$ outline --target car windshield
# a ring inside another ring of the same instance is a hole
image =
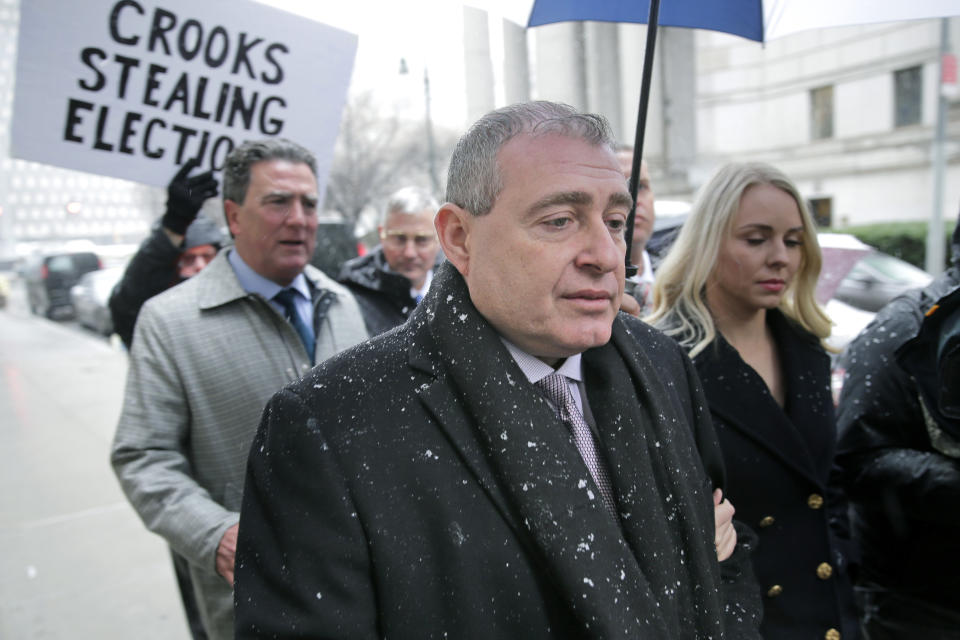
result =
[[[47,265],[49,272],[54,273],[70,273],[74,271],[74,264],[71,256],[63,255],[59,256],[53,256],[48,260]]]
[[[924,271],[896,257],[876,251],[871,251],[860,260],[853,268],[850,273],[851,277],[861,279],[872,277],[879,277],[888,281],[908,283],[912,286],[924,286],[929,282],[930,276]]]

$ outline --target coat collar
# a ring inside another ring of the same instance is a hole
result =
[[[494,504],[595,637],[680,637],[677,611],[694,610],[663,595],[678,583],[701,584],[702,573],[692,580],[677,576],[677,571],[716,566],[712,544],[701,549],[689,540],[712,540],[712,509],[709,513],[709,532],[698,511],[682,524],[686,540],[678,540],[679,533],[663,525],[673,514],[656,514],[670,500],[656,500],[657,489],[677,492],[678,504],[696,505],[697,496],[684,495],[682,483],[659,477],[657,468],[671,464],[657,457],[659,442],[647,441],[645,426],[664,400],[651,362],[641,355],[631,364],[624,364],[623,351],[636,352],[636,345],[618,321],[613,342],[585,353],[588,393],[621,506],[623,527],[606,514],[588,472],[570,436],[541,395],[531,385],[490,326],[472,305],[464,280],[449,263],[439,269],[431,289],[406,326],[413,333],[409,364],[426,377],[418,392],[422,402],[443,429]],[[630,410],[637,411],[636,378],[642,381],[645,413],[631,416]],[[666,424],[676,413],[667,411],[650,434],[677,428]],[[605,371],[619,371],[623,378],[613,382]]]
[[[778,310],[769,310],[767,314],[767,321],[774,335],[786,385],[786,400],[783,408],[776,402],[762,378],[740,356],[736,350],[721,334],[697,356],[694,361],[712,412],[731,428],[736,429],[779,458],[786,465],[819,485],[824,483],[832,463],[835,438],[830,434],[814,433],[823,429],[833,430],[834,415],[829,387],[829,358],[814,336],[803,330]]]
[[[225,248],[219,252],[213,261],[202,271],[194,277],[198,284],[198,302],[200,309],[205,310],[212,309],[247,297],[251,295],[243,288],[227,258],[227,253],[233,248]],[[314,300],[319,292],[327,290],[339,295],[347,295],[346,289],[326,276],[322,272],[311,265],[307,265],[303,273],[311,287]]]

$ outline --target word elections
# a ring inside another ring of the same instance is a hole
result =
[[[283,58],[290,49],[279,41],[265,44],[263,39],[242,32],[234,36],[222,25],[207,28],[195,18],[181,21],[175,13],[156,7],[150,17],[136,0],[121,0],[113,6],[109,18],[110,39],[125,48],[120,53],[93,46],[83,48],[79,58],[89,73],[76,82],[84,92],[104,95],[111,99],[159,109],[169,115],[148,117],[136,108],[117,114],[112,106],[78,98],[68,98],[63,140],[91,145],[95,149],[132,155],[140,153],[150,158],[161,158],[171,151],[177,165],[192,157],[216,169],[235,145],[230,135],[217,135],[208,128],[210,123],[271,136],[279,134],[284,126],[283,113],[287,105],[285,98],[238,85],[252,81],[271,88],[284,80]],[[127,53],[139,49],[171,58],[169,65],[147,62]],[[198,62],[221,80],[199,73],[177,70],[182,61],[196,67]],[[224,80],[224,76],[237,76],[237,81]]]

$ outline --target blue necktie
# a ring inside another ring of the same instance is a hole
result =
[[[297,312],[295,302],[295,297],[298,293],[293,289],[283,289],[274,296],[274,300],[278,302],[283,308],[285,319],[290,322],[299,335],[303,343],[311,363],[314,363],[315,339],[314,334],[310,329],[303,321]]]

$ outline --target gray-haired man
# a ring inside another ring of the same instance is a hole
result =
[[[274,397],[265,412],[248,464],[237,556],[237,635],[241,638],[595,638],[757,638],[759,604],[743,547],[727,561],[726,581],[717,558],[712,488],[722,482],[722,461],[692,364],[669,338],[619,311],[624,284],[625,224],[631,200],[612,149],[606,120],[558,104],[541,102],[507,107],[484,116],[460,139],[450,165],[446,200],[437,214],[436,229],[448,262],[440,266],[426,297],[403,327],[331,359]]]
[[[176,552],[188,559],[204,625],[210,638],[233,638],[232,591],[235,547],[245,463],[263,405],[275,391],[307,372],[314,361],[320,361],[366,338],[359,308],[350,293],[308,264],[316,242],[318,192],[315,160],[309,151],[285,139],[244,143],[227,157],[223,181],[224,208],[235,246],[224,250],[198,275],[146,302],[137,322],[124,402],[110,458],[126,495],[149,529],[162,536]]]
[[[355,296],[363,312],[367,328],[371,335],[377,335],[405,322],[430,286],[434,271],[442,259],[433,221],[440,204],[426,191],[416,187],[404,187],[389,197],[378,228],[381,244],[369,254],[352,259],[343,265],[338,278]]]

